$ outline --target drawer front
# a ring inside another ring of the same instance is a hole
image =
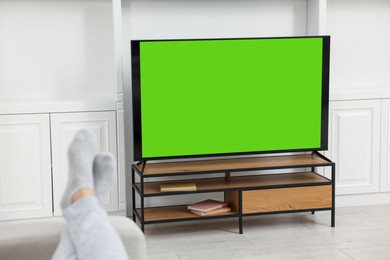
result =
[[[332,185],[325,185],[323,186],[297,187],[291,188],[282,188],[262,190],[243,191],[242,196],[243,210],[243,214],[250,213],[256,213],[271,212],[284,211],[323,208],[332,208]]]

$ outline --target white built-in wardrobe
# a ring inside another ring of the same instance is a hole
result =
[[[61,215],[59,200],[66,183],[67,167],[66,149],[75,132],[81,128],[88,128],[95,132],[100,150],[113,152],[118,157],[118,181],[104,205],[107,211],[125,211],[127,201],[125,192],[126,176],[132,159],[130,46],[128,41],[135,39],[267,37],[265,36],[293,36],[331,34],[331,71],[330,90],[329,149],[326,153],[336,164],[336,205],[390,203],[390,47],[390,1],[378,0],[163,0],[0,0],[0,220]],[[149,201],[151,206],[159,201]]]

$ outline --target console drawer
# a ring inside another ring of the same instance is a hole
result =
[[[282,188],[258,190],[242,191],[242,198],[243,214],[252,213],[259,213],[283,211],[289,211],[309,209],[332,208],[332,185],[324,185],[322,186],[299,187],[289,188]]]

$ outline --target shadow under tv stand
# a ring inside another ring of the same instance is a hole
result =
[[[151,224],[169,222],[212,219],[219,218],[238,218],[239,233],[243,234],[243,218],[247,216],[299,212],[310,212],[331,210],[331,227],[335,227],[335,163],[316,151],[311,154],[305,154],[259,157],[176,162],[148,163],[144,162],[132,165],[132,210],[126,212],[132,212],[132,217],[135,222],[139,222],[143,232],[146,224]],[[187,205],[166,206],[145,208],[145,198],[178,195],[218,192],[224,193],[224,200],[233,211],[209,216],[199,216],[192,213],[187,209]],[[192,182],[196,184],[196,191],[177,191],[161,192],[160,183],[180,183],[183,182]],[[303,168],[301,172],[296,172],[248,175],[244,172],[253,171],[299,169]],[[150,178],[196,175],[193,179],[161,181],[144,181]],[[317,167],[331,167],[331,180],[316,172]],[[221,177],[198,177],[208,173],[221,173]],[[139,208],[136,207],[136,193],[140,199]],[[231,173],[238,173],[232,177]]]

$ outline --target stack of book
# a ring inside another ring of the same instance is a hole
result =
[[[219,214],[228,212],[232,211],[230,207],[228,207],[228,203],[210,199],[208,199],[203,201],[189,205],[188,204],[188,209],[193,213],[200,216],[207,216]]]

